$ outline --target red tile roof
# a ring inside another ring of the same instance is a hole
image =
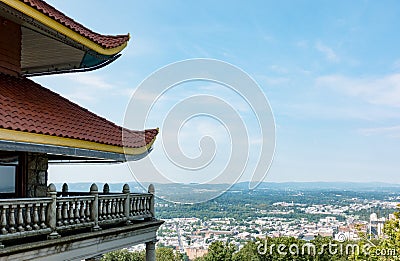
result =
[[[104,48],[109,49],[117,47],[123,44],[129,40],[129,35],[119,35],[115,36],[107,35],[102,35],[94,32],[77,22],[67,16],[42,0],[18,0],[26,4],[67,27],[72,30],[89,39],[98,44]]]
[[[26,132],[43,134],[67,138],[70,138],[123,147],[122,138],[122,130],[127,142],[124,147],[138,148],[147,145],[153,141],[158,133],[158,129],[151,129],[143,131],[134,131],[125,129],[89,111],[32,81],[26,78],[20,78],[3,74],[0,73],[0,128]]]

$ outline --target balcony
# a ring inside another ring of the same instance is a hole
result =
[[[27,259],[40,260],[79,260],[101,254],[106,252],[141,243],[146,243],[148,260],[153,260],[154,244],[156,240],[156,231],[163,222],[155,219],[154,204],[154,186],[150,185],[147,193],[131,193],[128,184],[123,185],[122,193],[110,193],[107,183],[103,188],[103,192],[99,192],[96,184],[92,184],[89,192],[68,192],[68,186],[64,184],[62,192],[57,192],[54,184],[50,184],[47,189],[47,197],[37,198],[24,198],[0,199],[0,260],[7,259],[23,260]]]

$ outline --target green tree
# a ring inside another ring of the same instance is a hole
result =
[[[178,251],[174,251],[172,248],[166,247],[158,247],[156,250],[156,260],[159,261],[182,261],[184,260],[184,256],[179,252]]]
[[[197,259],[195,260],[214,261],[231,261],[233,257],[233,254],[236,250],[235,246],[229,243],[224,243],[220,241],[215,241],[210,245],[208,249],[208,253],[201,258],[202,259]]]
[[[255,242],[251,241],[249,241],[237,252],[233,255],[233,261],[260,261],[262,260],[260,256],[257,252],[257,245]]]
[[[394,219],[389,220],[385,223],[383,231],[386,237],[384,238],[376,248],[374,253],[376,257],[378,253],[382,253],[385,251],[386,255],[379,255],[379,260],[400,260],[400,212],[393,212],[394,215]],[[400,208],[400,204],[396,207]]]
[[[121,250],[114,251],[104,254],[101,260],[102,261],[145,261],[145,255],[146,257],[145,251],[133,252],[129,252],[126,248]],[[157,247],[156,250],[156,257],[157,261],[183,261],[185,260],[185,256],[179,252],[175,251],[171,248],[167,247]]]
[[[123,250],[118,250],[114,251],[104,254],[101,260],[102,261],[144,261],[145,259],[145,253],[144,251],[136,252],[130,252],[126,249],[121,249]]]

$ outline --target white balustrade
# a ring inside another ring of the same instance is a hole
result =
[[[32,236],[44,234],[49,234],[52,229],[48,226],[49,222],[46,215],[48,207],[51,203],[51,198],[32,198],[26,199],[4,199],[0,200],[0,242],[8,240],[16,239],[22,237]],[[2,246],[1,242],[0,247]]]
[[[57,198],[56,205],[56,220],[57,218],[56,226],[57,230],[67,230],[85,227],[91,227],[94,223],[91,219],[91,207],[93,204],[94,196],[73,196],[71,197],[63,197]]]
[[[20,238],[25,238],[30,236],[45,235],[50,239],[58,238],[63,231],[90,228],[94,231],[100,229],[102,225],[117,225],[130,224],[132,220],[149,220],[154,219],[154,187],[150,184],[149,193],[139,194],[134,194],[130,193],[129,185],[125,184],[121,193],[110,193],[108,184],[103,188],[103,193],[99,193],[96,184],[91,185],[90,192],[82,193],[68,192],[68,186],[64,183],[62,192],[58,196],[54,184],[48,185],[48,197],[42,198],[0,199],[0,248],[3,247],[2,242],[9,240]]]

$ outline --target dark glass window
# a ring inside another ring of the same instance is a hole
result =
[[[2,153],[1,155],[0,153],[0,195],[15,194],[16,192],[16,178],[18,162],[18,157],[17,155],[7,154]]]
[[[16,188],[16,184],[15,180],[16,176],[16,166],[14,165],[0,165],[0,193],[15,193]]]

